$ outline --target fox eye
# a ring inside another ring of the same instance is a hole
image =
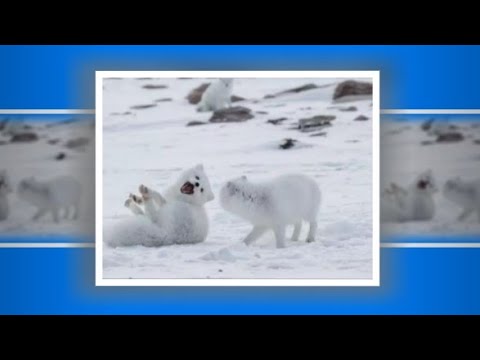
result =
[[[196,181],[197,180],[199,180],[201,179],[197,176],[195,176]]]
[[[204,192],[204,190],[205,189],[201,188],[201,192]]]

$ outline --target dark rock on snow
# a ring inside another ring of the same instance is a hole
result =
[[[314,133],[309,136],[313,137],[325,136],[328,134],[325,132],[316,132],[318,133]]]
[[[139,110],[151,108],[157,106],[156,104],[145,104],[141,105],[136,105],[129,107],[132,109]]]
[[[236,102],[245,100],[245,98],[239,96],[233,95],[231,97],[231,102]]]
[[[159,85],[153,84],[145,84],[147,85],[143,85],[142,88],[147,89],[152,89],[150,90],[157,89],[164,89],[169,88],[165,85],[163,85],[157,84]]]
[[[282,149],[288,149],[293,147],[297,141],[297,140],[289,138],[287,138],[282,141],[282,143],[278,146]]]
[[[254,117],[251,113],[251,110],[245,107],[237,106],[215,111],[212,115],[212,117],[208,120],[212,123],[236,122],[242,122],[253,118]]]
[[[344,112],[351,112],[359,110],[356,108],[358,107],[352,106],[348,106],[350,107],[339,107],[338,110]]]
[[[192,121],[188,122],[186,126],[191,126],[206,125],[207,123],[208,122],[196,121]]]
[[[308,118],[304,118],[299,120],[298,125],[298,129],[303,132],[306,132],[318,130],[324,127],[331,126],[331,121],[335,120],[337,116],[329,115],[319,115]]]
[[[116,112],[112,112],[111,115],[114,116],[128,115],[133,114],[129,111],[127,111],[122,113]]]
[[[357,116],[354,120],[355,121],[364,121],[369,120],[369,118],[363,115],[361,115]]]
[[[190,104],[195,105],[199,103],[201,99],[203,94],[206,90],[209,87],[210,83],[204,83],[202,84],[196,88],[190,91],[186,98]]]
[[[274,94],[269,94],[264,96],[264,99],[268,99],[275,98],[275,97],[287,94],[298,93],[309,90],[318,88],[318,86],[312,83],[308,84],[305,84],[305,85],[290,89]]]
[[[30,132],[23,132],[25,133],[14,134],[10,140],[12,142],[31,142],[36,141],[38,140],[38,136],[36,133]]]
[[[447,133],[439,134],[436,140],[436,141],[441,143],[446,142],[458,142],[464,140],[464,136],[460,133],[458,132],[450,132],[452,133]]]
[[[47,141],[48,144],[53,145],[54,145],[60,142],[60,139],[56,138],[57,139],[51,139]]]
[[[429,119],[422,123],[421,128],[423,131],[427,131],[431,129],[432,125],[435,120],[436,119],[430,118],[432,119]]]
[[[267,124],[268,123],[275,125],[281,124],[284,121],[288,119],[286,117],[282,117],[282,118],[273,119],[267,120]]]
[[[333,98],[334,100],[339,99],[346,96],[359,95],[372,95],[372,83],[366,82],[362,82],[354,80],[348,80],[342,82],[338,84],[334,92]]]
[[[56,161],[57,160],[63,160],[66,156],[67,155],[63,152],[61,152],[59,153],[55,156]]]
[[[89,144],[90,140],[90,139],[84,137],[81,137],[77,138],[68,140],[65,144],[65,148],[66,147],[70,149],[83,149]]]
[[[195,105],[199,103],[200,102],[204,92],[205,92],[208,87],[209,87],[210,83],[204,83],[202,84],[196,88],[190,91],[186,98],[190,104]],[[236,102],[245,100],[245,98],[235,95],[231,95],[231,100],[232,102]]]

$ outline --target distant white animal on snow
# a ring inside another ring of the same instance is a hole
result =
[[[9,206],[8,195],[13,191],[9,176],[8,175],[6,170],[0,170],[0,221],[7,219],[9,215],[10,210]]]
[[[394,183],[391,184],[389,188],[385,189],[381,196],[381,216],[382,222],[398,222],[431,220],[435,213],[435,204],[433,196],[438,190],[436,184],[433,174],[431,170],[427,170],[418,175],[413,182],[406,189]]]
[[[462,213],[456,218],[460,221],[462,221],[469,217],[472,213],[476,212],[480,223],[480,179],[470,181],[466,181],[458,177],[446,181],[443,188],[443,193],[445,198],[453,202],[463,209]]]
[[[293,174],[280,176],[265,182],[255,183],[250,182],[245,176],[228,181],[222,188],[220,192],[220,203],[224,209],[248,221],[253,225],[253,229],[244,240],[245,244],[249,245],[270,229],[274,231],[277,249],[285,247],[285,233],[287,225],[294,224],[294,231],[292,237],[292,241],[298,240],[303,220],[309,222],[310,226],[306,242],[314,242],[317,225],[317,216],[321,200],[321,192],[314,179],[300,174]]]
[[[203,112],[214,111],[222,109],[231,105],[231,99],[233,84],[233,79],[229,78],[220,78],[209,86],[203,94],[200,102],[197,108],[198,111]]]
[[[106,243],[112,246],[127,246],[132,245],[159,246],[177,244],[193,244],[205,241],[208,234],[208,217],[204,205],[214,199],[209,180],[202,165],[198,165],[183,172],[174,184],[167,189],[164,196],[154,190],[143,185],[139,186],[140,196],[131,194],[125,204],[136,216],[129,221],[125,221],[116,228],[110,238],[106,239]]]
[[[79,214],[79,209],[81,198],[82,188],[80,183],[74,178],[70,176],[59,176],[49,180],[41,181],[32,177],[21,180],[17,188],[18,197],[23,200],[36,207],[37,211],[32,220],[36,220],[46,214],[51,213],[54,221],[58,223],[63,209],[63,218],[68,219],[68,218],[77,219]]]

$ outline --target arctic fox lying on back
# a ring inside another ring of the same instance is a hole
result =
[[[198,106],[197,110],[201,112],[214,111],[222,109],[231,105],[231,99],[233,84],[233,79],[229,78],[220,78],[209,86],[204,93]]]
[[[316,217],[320,206],[321,196],[319,188],[314,179],[303,175],[292,174],[280,176],[269,181],[261,183],[250,183],[245,176],[229,181],[223,186],[220,192],[220,203],[223,208],[252,223],[253,229],[243,241],[248,245],[252,243],[269,229],[273,229],[276,239],[277,248],[285,248],[285,233],[287,225],[294,224],[294,229],[292,241],[298,240],[303,219],[311,224],[306,242],[314,242],[317,223]]]
[[[32,219],[36,220],[46,214],[51,213],[55,222],[59,222],[61,214],[61,210],[64,210],[63,218],[68,218],[69,216],[73,219],[77,219],[79,212],[79,205],[82,191],[80,183],[71,176],[59,176],[43,182],[32,177],[21,180],[18,186],[17,191],[19,198],[29,203],[37,208],[37,212]]]
[[[429,220],[433,218],[435,211],[435,206],[433,194],[438,191],[435,182],[433,175],[431,170],[427,170],[416,177],[412,184],[406,189],[394,183],[381,194],[381,214],[382,222],[394,222],[417,221]]]
[[[458,217],[459,222],[469,217],[472,213],[477,212],[478,220],[480,223],[480,179],[469,181],[462,180],[461,178],[457,177],[458,178],[451,179],[446,182],[443,188],[443,195],[449,200],[455,203],[463,209],[462,213]]]
[[[141,196],[131,194],[124,204],[136,215],[131,221],[127,221],[116,228],[113,235],[105,241],[112,246],[128,246],[132,245],[159,246],[175,244],[192,244],[202,242],[206,239],[208,232],[208,217],[204,207],[205,203],[214,199],[209,182],[202,165],[198,165],[183,172],[175,183],[166,190],[165,196],[141,184],[139,188]]]

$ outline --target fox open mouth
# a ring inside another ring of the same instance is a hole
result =
[[[194,185],[192,183],[188,182],[186,182],[181,188],[181,193],[190,195],[194,193]]]

